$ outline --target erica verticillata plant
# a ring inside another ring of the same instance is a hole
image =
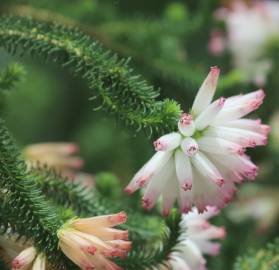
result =
[[[122,224],[127,221],[127,215],[123,212],[117,214],[111,215],[100,216],[89,218],[71,220],[70,222],[66,224],[58,231],[59,243],[60,247],[67,257],[82,269],[86,270],[101,269],[106,269],[117,270],[122,269],[107,257],[111,258],[116,257],[125,258],[131,248],[131,242],[128,241],[128,231],[113,228],[114,226]]]
[[[106,112],[115,116],[127,126],[137,131],[144,130],[147,135],[166,134],[154,142],[156,153],[134,177],[125,190],[130,194],[141,188],[145,189],[142,201],[144,208],[152,209],[161,195],[165,219],[156,211],[147,214],[136,206],[138,197],[124,198],[118,192],[111,198],[100,193],[97,188],[84,188],[79,181],[68,181],[78,178],[82,161],[77,155],[77,147],[72,144],[39,144],[31,146],[21,155],[4,121],[0,118],[0,233],[14,236],[26,240],[23,247],[13,249],[9,241],[0,241],[0,245],[7,254],[15,258],[6,263],[14,270],[38,269],[73,270],[79,269],[86,270],[131,270],[164,269],[203,270],[206,266],[204,255],[217,255],[220,250],[220,243],[212,241],[226,237],[225,229],[209,223],[208,219],[216,215],[232,198],[236,190],[236,185],[246,179],[253,180],[257,174],[257,167],[246,154],[246,149],[266,144],[269,127],[258,120],[243,118],[262,104],[264,97],[263,90],[231,97],[226,99],[222,97],[213,102],[219,75],[219,68],[213,67],[197,93],[192,108],[185,113],[181,113],[180,106],[175,100],[158,100],[159,92],[139,76],[134,74],[127,61],[109,53],[89,37],[75,30],[53,23],[46,23],[24,18],[0,17],[0,45],[12,53],[29,53],[36,57],[43,57],[69,69],[71,73],[84,79],[94,94],[89,100],[99,100]],[[169,214],[176,201],[182,214],[175,209]],[[105,183],[103,188],[112,189],[111,185]]]

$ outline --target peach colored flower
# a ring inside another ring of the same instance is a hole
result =
[[[59,246],[66,256],[82,269],[86,270],[97,269],[113,269],[117,270],[121,268],[108,258],[116,257],[125,258],[131,247],[131,243],[128,239],[128,231],[120,230],[112,227],[125,223],[127,219],[127,216],[125,212],[121,212],[116,214],[92,217],[93,218],[84,218],[72,220],[58,232],[59,242]]]

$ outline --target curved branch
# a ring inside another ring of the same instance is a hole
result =
[[[132,127],[138,131],[143,129],[151,135],[154,131],[157,133],[163,133],[172,130],[176,127],[177,120],[180,113],[180,106],[175,101],[169,100],[157,101],[159,92],[147,84],[140,76],[134,75],[133,71],[128,67],[129,60],[125,59],[121,59],[109,52],[103,50],[98,42],[94,42],[87,36],[76,30],[70,29],[54,24],[41,22],[30,19],[15,17],[2,17],[0,20],[0,45],[12,53],[19,52],[23,54],[27,52],[37,57],[43,56],[47,59],[58,63],[63,67],[68,67],[73,74],[84,78],[87,82],[90,89],[94,89],[94,95],[90,100],[100,99],[101,103],[100,107],[105,109],[109,113],[115,116],[125,124]]]

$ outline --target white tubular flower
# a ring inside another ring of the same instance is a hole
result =
[[[179,243],[175,248],[175,251],[169,255],[169,259],[167,263],[171,266],[171,269],[176,270],[202,270],[206,269],[206,261],[202,254],[214,256],[219,254],[220,248],[220,244],[210,241],[213,239],[220,239],[225,237],[226,233],[223,227],[217,227],[210,224],[207,220],[213,216],[217,215],[220,212],[214,207],[207,207],[207,213],[199,214],[197,209],[193,208],[191,212],[186,215],[183,213],[182,218],[180,225],[180,229],[182,233],[180,236]]]
[[[209,42],[209,49],[214,54],[220,54],[226,46],[232,54],[235,67],[239,69],[244,76],[245,81],[253,82],[261,86],[265,83],[267,74],[272,66],[272,59],[266,58],[263,57],[265,47],[269,40],[279,36],[279,5],[278,1],[266,0],[268,1],[252,1],[249,5],[243,0],[234,0],[230,2],[230,7],[217,10],[216,14],[216,18],[224,21],[227,27],[227,33],[226,37],[221,34],[215,35],[216,31],[213,31],[211,39]]]
[[[257,174],[257,168],[245,153],[246,148],[266,144],[269,127],[262,124],[260,120],[242,119],[242,117],[255,110],[262,104],[265,95],[262,89],[248,94],[234,96],[226,99],[222,98],[212,102],[213,97],[216,89],[219,72],[219,67],[212,67],[210,72],[200,88],[194,101],[190,114],[183,113],[178,123],[178,131],[163,136],[154,142],[156,154],[139,170],[125,189],[130,194],[141,188],[146,188],[142,200],[144,208],[151,209],[162,194],[163,203],[162,212],[167,216],[176,200],[182,213],[186,213],[191,210],[194,204],[200,213],[206,210],[206,206],[214,206],[221,208],[232,199],[233,195],[236,190],[235,183],[240,183],[246,178],[253,180]]]
[[[123,269],[105,257],[116,257],[125,258],[131,247],[131,242],[128,241],[128,231],[123,231],[112,227],[125,223],[127,219],[127,216],[125,212],[121,212],[117,214],[100,216],[90,218],[78,219],[70,221],[65,228],[60,229],[58,233],[59,241],[59,245],[64,254],[77,265],[82,269],[86,270],[99,269],[103,269],[118,270]]]
[[[38,256],[36,250],[33,246],[28,248],[24,249],[17,257],[13,259],[12,264],[12,270],[25,270],[29,269],[36,270],[45,270],[46,268],[46,259],[44,255],[42,254],[38,254]]]

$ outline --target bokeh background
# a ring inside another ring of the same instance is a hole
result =
[[[186,112],[190,107],[196,92],[211,66],[217,65],[222,69],[217,95],[227,96],[263,88],[266,92],[266,98],[263,106],[253,117],[262,118],[263,122],[271,124],[271,133],[267,147],[252,150],[250,154],[260,167],[260,174],[254,183],[245,184],[232,204],[214,221],[227,227],[227,238],[223,242],[221,254],[214,258],[209,258],[209,269],[220,270],[231,269],[236,257],[251,249],[257,249],[278,236],[279,198],[279,8],[278,1],[219,1],[215,0],[201,1],[142,0],[138,1],[124,0],[43,0],[23,1],[1,0],[0,13],[34,17],[46,21],[53,21],[73,27],[77,27],[102,43],[104,47],[126,58],[131,57],[130,65],[136,73],[140,74],[152,84],[161,89],[161,97],[175,98]],[[122,126],[101,110],[92,110],[92,104],[88,100],[90,93],[83,82],[51,63],[46,63],[39,59],[30,57],[10,56],[0,49],[0,67],[4,68],[10,63],[17,62],[23,66],[25,73],[21,82],[17,84],[16,90],[7,94],[1,113],[21,147],[40,142],[76,142],[80,147],[80,154],[86,162],[83,170],[93,175],[108,172],[114,175],[124,186],[138,169],[153,153],[152,141],[144,134],[138,134]]]

